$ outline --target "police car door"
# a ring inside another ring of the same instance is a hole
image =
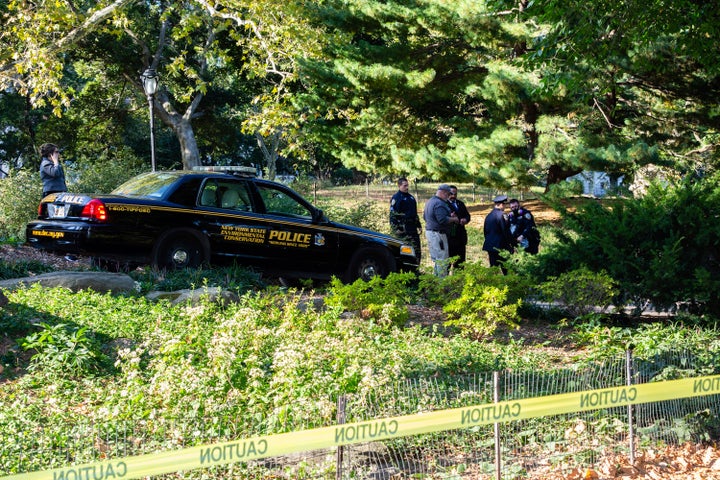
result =
[[[263,262],[265,252],[264,246],[267,230],[264,224],[262,215],[253,212],[252,198],[249,191],[248,182],[242,179],[227,179],[209,178],[201,187],[198,198],[198,208],[204,211],[204,228],[210,241],[212,254],[216,259],[236,259],[242,263],[255,265]]]
[[[336,262],[338,251],[336,232],[313,221],[313,209],[309,204],[290,190],[279,185],[256,183],[259,195],[264,204],[266,223],[268,229],[266,243],[268,250],[268,263],[278,270],[288,272],[308,272],[316,274],[331,274]]]

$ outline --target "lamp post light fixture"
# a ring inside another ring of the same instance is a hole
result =
[[[159,77],[156,71],[151,68],[147,68],[142,74],[140,78],[141,79],[144,91],[148,100],[149,107],[150,129],[151,157],[151,166],[152,172],[156,170],[155,152],[154,131],[153,99],[158,87]]]

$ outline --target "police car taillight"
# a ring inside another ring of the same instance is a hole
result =
[[[101,200],[97,199],[93,199],[85,205],[80,215],[81,218],[88,218],[88,219],[102,222],[107,221],[107,210],[105,204]]]

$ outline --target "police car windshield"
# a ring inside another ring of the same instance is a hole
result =
[[[136,197],[161,198],[170,186],[174,184],[177,180],[177,174],[170,172],[151,172],[136,177],[124,183],[112,191],[111,194]]]

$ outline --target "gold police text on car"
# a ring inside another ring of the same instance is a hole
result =
[[[310,233],[297,232],[281,230],[273,230],[269,232],[268,242],[270,245],[302,248],[307,248],[310,246],[311,238],[314,236]]]
[[[65,236],[64,232],[46,231],[38,230],[34,230],[33,229],[32,234],[36,236],[49,237],[56,239],[58,238],[62,238]]]
[[[247,243],[264,243],[266,230],[262,228],[245,227],[230,225],[221,225],[221,235],[223,236],[223,240]]]

